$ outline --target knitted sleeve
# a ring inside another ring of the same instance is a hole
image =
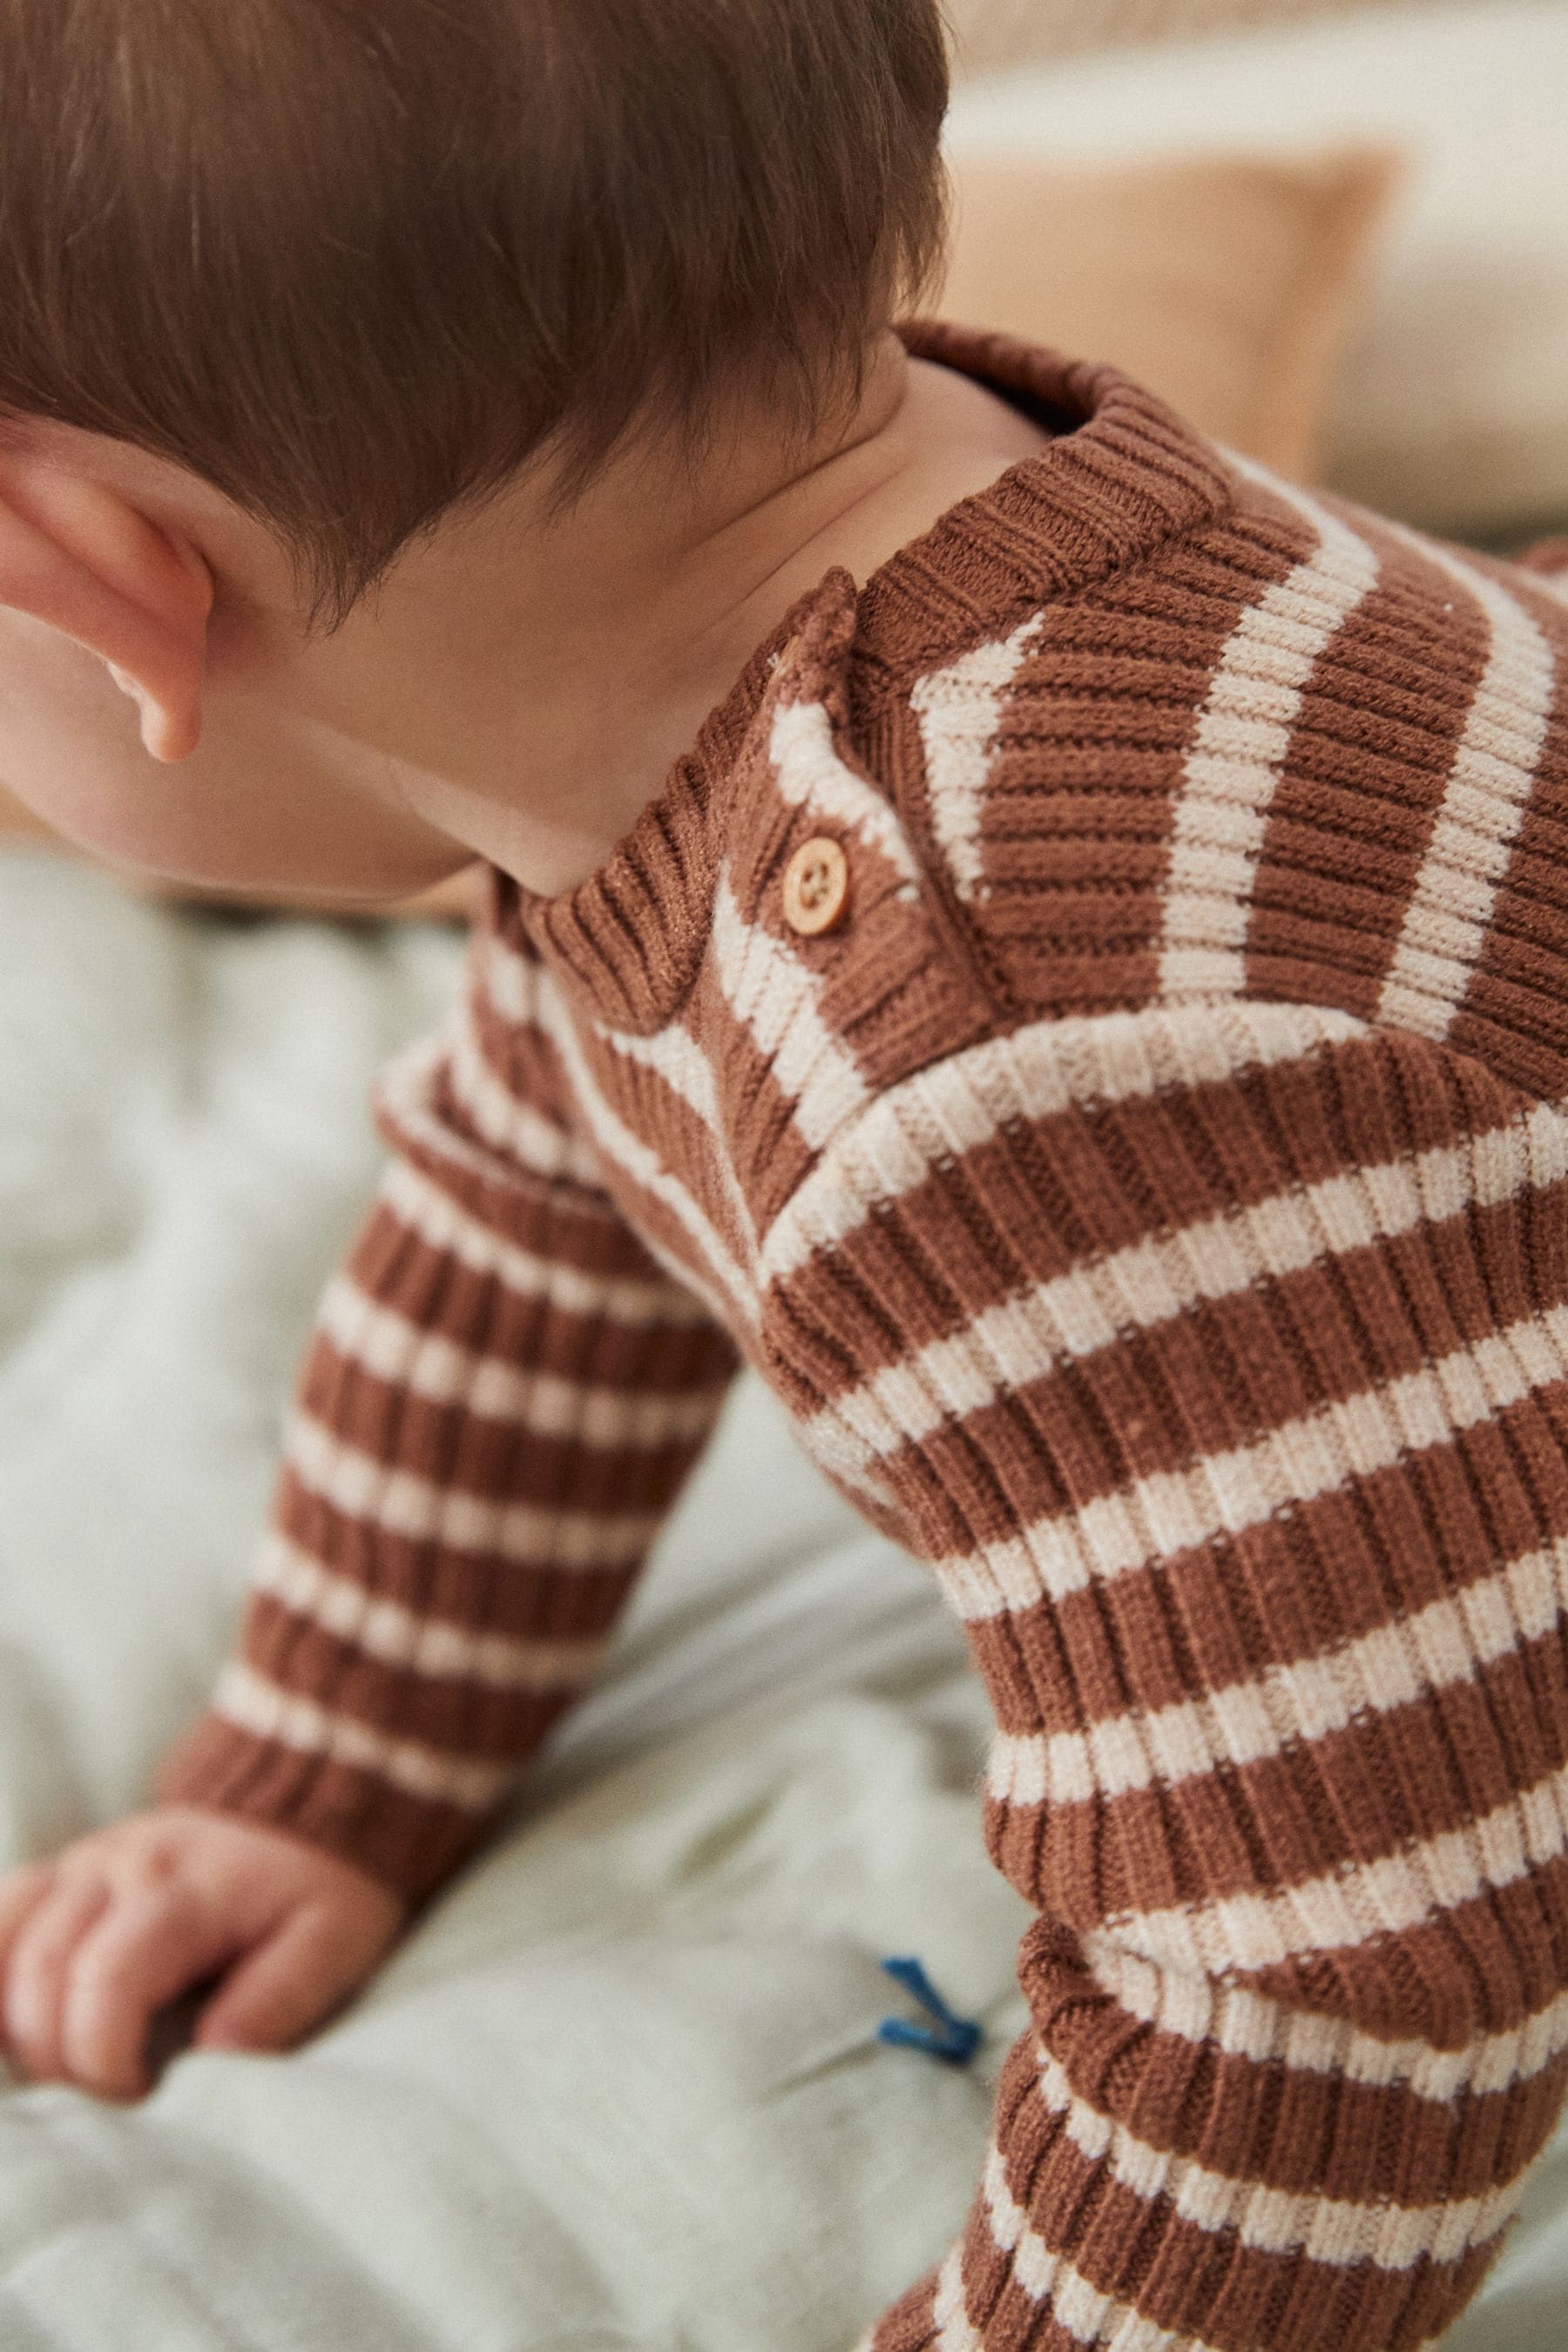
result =
[[[476,937],[461,1003],[443,1035],[406,1050],[377,1079],[373,1109],[392,1159],[344,1263],[325,1291],[298,1380],[269,1523],[260,1545],[239,1642],[205,1714],[163,1767],[159,1796],[236,1811],[321,1843],[419,1898],[449,1873],[482,1836],[517,1769],[591,1678],[657,1529],[714,1421],[737,1359],[704,1308],[656,1265],[601,1189],[595,1162],[567,1123],[549,1045],[537,1026],[500,1013],[490,997],[483,937]]]
[[[958,2242],[863,2337],[859,2352],[1065,2352],[1110,2343],[1152,2352],[1403,2352],[1440,2336],[1480,2284],[1563,2100],[1568,2040],[1568,1121],[1445,1045],[1309,1007],[1236,1002],[1039,1022],[954,1055],[888,1091],[813,1171],[769,1238],[778,1372],[819,1454],[900,1519],[962,1619],[996,1718],[983,1804],[990,1855],[1038,1913],[1018,1956],[1031,2021],[1003,2064],[982,2178]]]

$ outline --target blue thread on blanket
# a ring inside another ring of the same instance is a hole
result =
[[[900,1983],[938,2022],[940,2032],[894,2017],[882,2018],[877,2029],[878,2038],[885,2042],[916,2049],[952,2064],[963,2065],[970,2062],[984,2036],[979,2022],[956,2016],[934,1989],[921,1961],[912,1956],[885,1958],[880,1963],[882,1969]]]

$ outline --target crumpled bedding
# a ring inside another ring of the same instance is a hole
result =
[[[59,2087],[0,2090],[0,2348],[22,2352],[846,2352],[863,2325],[942,2252],[961,2222],[984,2152],[994,2071],[1026,2016],[1012,1969],[1026,1910],[984,1855],[979,1795],[989,1717],[957,1628],[922,1570],[858,1525],[797,1453],[772,1402],[744,1379],[634,1599],[602,1680],[531,1770],[491,1845],[425,1914],[360,2000],[305,2049],[284,2057],[181,2054],[144,2104],[113,2108]],[[356,1220],[379,1163],[364,1093],[376,1064],[440,1015],[460,950],[450,931],[168,910],[61,859],[0,856],[0,1864],[28,1856],[139,1801],[154,1759],[202,1698],[226,1647],[267,1498],[282,1410],[315,1297]],[[1559,2352],[1568,2321],[1568,2127],[1538,2168],[1507,2252],[1448,2344],[1460,2352]],[[877,2040],[879,2017],[916,2013],[878,1962],[910,1952],[987,2038],[966,2070]]]

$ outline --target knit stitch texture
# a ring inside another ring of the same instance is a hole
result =
[[[867,1517],[930,1563],[965,1631],[997,1718],[983,1803],[989,1853],[1037,1912],[1017,1963],[1032,2021],[1005,2063],[982,2182],[952,2252],[866,2332],[862,2352],[1405,2351],[1443,2333],[1493,2262],[1568,2078],[1568,576],[1465,553],[1273,479],[1208,445],[1116,371],[926,321],[905,339],[1032,408],[1058,436],[857,584],[833,568],[757,653],[622,846],[581,887],[545,901],[496,871],[447,1030],[395,1060],[374,1097],[390,1164],[309,1347],[240,1646],[163,1790],[290,1828],[425,1895],[474,1848],[523,1761],[591,1678],[643,1558],[743,1358],[783,1397],[805,1447]],[[819,937],[790,928],[781,877],[803,843],[827,837],[848,859],[848,908]]]

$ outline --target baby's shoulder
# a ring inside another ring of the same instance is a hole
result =
[[[860,935],[855,953],[816,947],[865,1018],[900,974],[904,1045],[915,1000],[952,1025],[1253,998],[1317,1006],[1454,1043],[1531,1091],[1568,1092],[1568,570],[1510,563],[1409,530],[1338,499],[1307,494],[1237,460],[1234,505],[1138,562],[997,615],[907,675],[816,698],[808,673],[774,715],[768,751],[786,802],[848,851]]]

